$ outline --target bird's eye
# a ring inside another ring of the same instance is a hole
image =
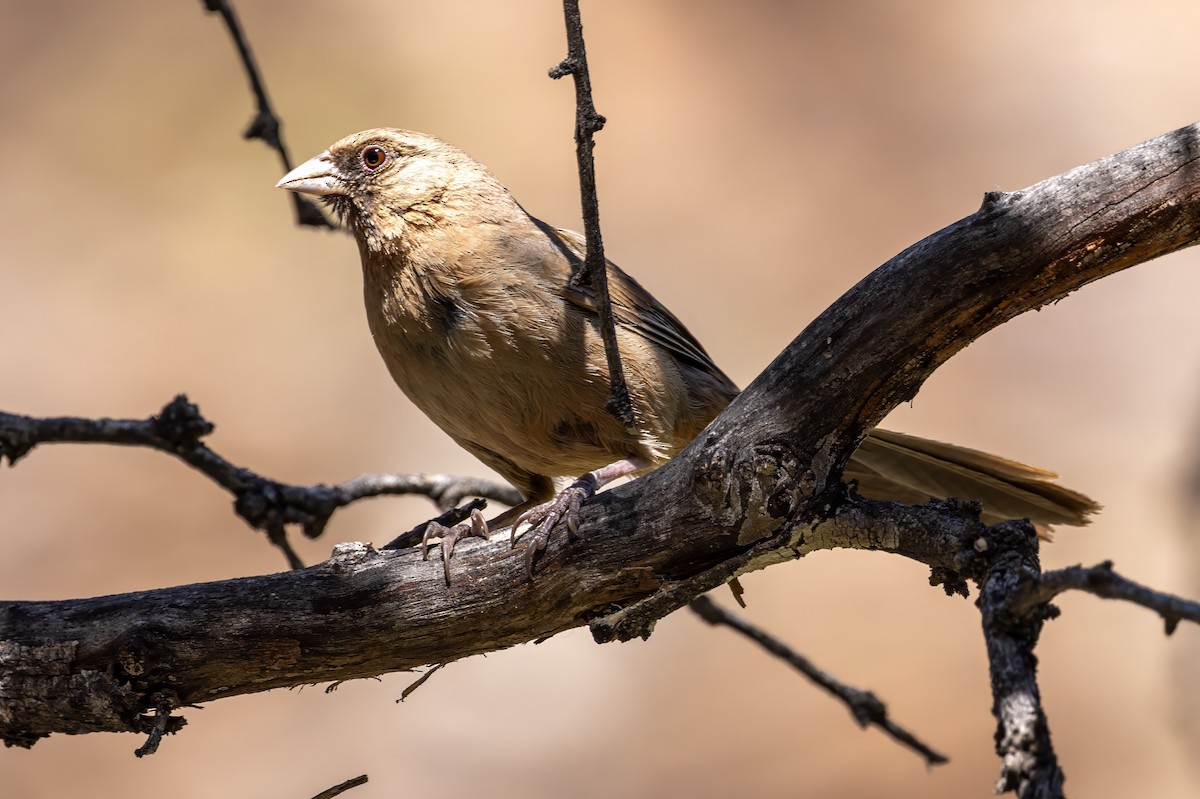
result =
[[[374,172],[383,166],[386,162],[388,158],[388,154],[385,149],[377,145],[368,145],[361,150],[360,158],[363,166],[367,171]]]

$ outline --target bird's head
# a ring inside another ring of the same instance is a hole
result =
[[[512,202],[503,188],[481,165],[459,150],[430,135],[398,129],[373,129],[348,136],[291,171],[276,186],[323,199],[355,233],[361,243],[375,250],[389,251],[403,245],[414,229],[439,225],[469,209],[476,215],[492,206],[496,210]]]

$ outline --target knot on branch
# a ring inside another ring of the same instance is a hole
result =
[[[559,63],[551,67],[548,71],[548,76],[552,79],[556,80],[575,73],[578,67],[578,62],[573,58],[569,56]]]
[[[299,524],[307,538],[314,539],[321,535],[334,511],[348,502],[342,490],[322,484],[302,488],[283,484],[248,473],[251,479],[238,493],[234,504],[235,512],[255,529],[281,534],[286,524]]]
[[[37,442],[30,426],[19,424],[22,418],[11,414],[0,413],[0,466],[6,457],[11,466],[31,451]]]
[[[931,586],[941,586],[948,597],[958,595],[967,599],[970,594],[968,579],[980,580],[986,572],[991,559],[1004,547],[1009,546],[1005,532],[1001,531],[997,537],[994,528],[984,526],[980,519],[982,505],[979,501],[950,498],[943,500],[932,500],[927,503],[928,507],[952,519],[959,519],[966,523],[958,537],[958,545],[950,555],[950,565],[932,564],[929,580]]]
[[[933,566],[930,571],[929,584],[935,587],[942,587],[947,596],[960,596],[967,599],[970,594],[968,583],[958,571],[938,566]]]
[[[198,406],[188,401],[186,395],[180,393],[156,415],[151,418],[154,434],[171,445],[180,449],[194,445],[202,438],[209,435],[216,427],[199,413]]]
[[[368,562],[381,557],[379,551],[369,544],[361,542],[345,542],[337,544],[333,549],[331,556],[325,564],[333,574],[341,574],[350,572]]]
[[[1112,560],[1105,560],[1088,570],[1086,574],[1086,583],[1091,593],[1099,593],[1103,590],[1110,589],[1117,579]]]
[[[121,639],[117,649],[115,676],[119,679],[125,677],[136,688],[145,691],[153,684],[165,682],[170,679],[167,664],[171,663],[174,657],[174,653],[163,630],[151,625],[143,625],[131,631]]]
[[[1033,525],[1024,520],[1011,520],[987,528],[986,534],[990,542],[988,549],[983,556],[984,572],[974,578],[980,583],[981,593],[978,602],[986,629],[1023,640],[1036,641],[1044,622],[1057,616],[1059,611],[1048,602],[1049,597],[1031,602],[1027,600],[1037,587],[1041,576],[1038,539]]]
[[[243,138],[247,140],[261,140],[277,150],[282,146],[279,134],[280,125],[274,114],[267,111],[259,111],[252,119],[243,134]]]
[[[696,494],[709,518],[722,527],[737,531],[737,545],[747,546],[776,534],[801,508],[805,500],[813,495],[815,476],[799,456],[787,447],[776,444],[760,444],[732,453],[714,448],[709,450],[709,458],[698,466],[695,474]]]
[[[577,135],[589,135],[602,130],[606,123],[606,117],[595,111],[593,107],[580,110],[577,121],[578,126]]]
[[[1008,192],[997,190],[985,192],[978,213],[985,216],[997,215],[1004,212],[1015,202],[1021,199],[1023,192]]]

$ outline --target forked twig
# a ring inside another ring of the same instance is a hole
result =
[[[237,49],[257,105],[256,113],[243,134],[244,139],[257,139],[264,142],[279,154],[285,173],[291,170],[293,166],[282,137],[281,122],[272,109],[264,83],[249,45],[243,33],[235,12],[228,0],[202,0],[207,11],[218,13],[226,25]],[[293,201],[298,224],[317,227],[337,228],[319,209],[315,204],[297,192],[288,192]]]
[[[297,486],[269,479],[229,462],[200,441],[215,428],[185,396],[179,395],[155,415],[145,419],[36,418],[0,412],[0,462],[6,457],[13,464],[39,444],[62,442],[143,446],[171,454],[201,472],[235,496],[234,511],[252,527],[262,531],[284,553],[293,569],[303,566],[286,538],[286,525],[299,525],[308,538],[320,537],[334,511],[353,502],[372,496],[418,494],[431,498],[441,509],[453,509],[464,497],[475,496],[515,505],[521,499],[513,487],[482,480],[438,474],[388,475],[364,475],[338,485]]]
[[[1163,619],[1166,635],[1172,635],[1181,620],[1200,623],[1200,603],[1148,588],[1115,573],[1112,561],[1105,561],[1092,567],[1078,565],[1043,573],[1036,583],[1028,585],[1025,591],[1010,601],[1010,607],[1019,612],[1026,612],[1035,605],[1049,601],[1059,594],[1069,590],[1077,590],[1103,598],[1123,600],[1157,612]]]

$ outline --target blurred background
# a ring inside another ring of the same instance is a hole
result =
[[[597,108],[610,119],[595,149],[607,252],[681,316],[736,381],[747,384],[805,325],[848,287],[901,249],[976,209],[985,190],[1015,190],[1195,120],[1197,4],[1188,1],[1011,3],[609,2],[583,4]],[[367,471],[487,473],[407,403],[381,366],[362,317],[358,254],[346,235],[296,228],[275,154],[240,137],[254,106],[228,34],[197,2],[2,2],[0,6],[0,409],[26,414],[144,417],[185,391],[218,426],[209,443],[234,462],[292,483],[337,482]],[[394,703],[414,674],[235,698],[185,712],[190,726],[144,761],[133,758],[138,736],[52,737],[30,750],[0,751],[3,797],[305,797],[365,771],[372,779],[348,797],[820,796],[988,797],[997,772],[986,661],[975,607],[927,586],[924,567],[876,552],[824,552],[744,578],[750,616],[847,681],[877,691],[901,722],[953,759],[933,770],[750,645],[683,612],[660,623],[650,641],[597,647],[585,630],[446,667],[402,705]],[[1200,379],[1197,251],[1187,251],[1108,279],[991,333],[943,367],[887,426],[993,451],[1053,469],[1107,506],[1089,530],[1062,530],[1043,556],[1047,567],[1113,558],[1121,572],[1157,587],[1200,596],[1194,526],[1180,509],[1181,476],[1195,456]],[[484,161],[532,213],[563,227],[580,225],[572,139],[573,89],[545,75],[566,51],[558,2],[244,1],[237,4],[297,162],[360,128],[397,125],[435,133]],[[0,595],[7,600],[80,597],[278,571],[281,555],[233,515],[227,495],[163,454],[107,447],[53,446],[0,473]],[[1195,726],[1200,630],[1183,626],[1171,640],[1150,612],[1070,594],[1039,647],[1044,700],[1072,795],[1190,797],[1200,792]],[[432,514],[425,499],[379,499],[337,514],[322,540],[297,542],[308,563],[323,559],[340,540],[384,541]]]

